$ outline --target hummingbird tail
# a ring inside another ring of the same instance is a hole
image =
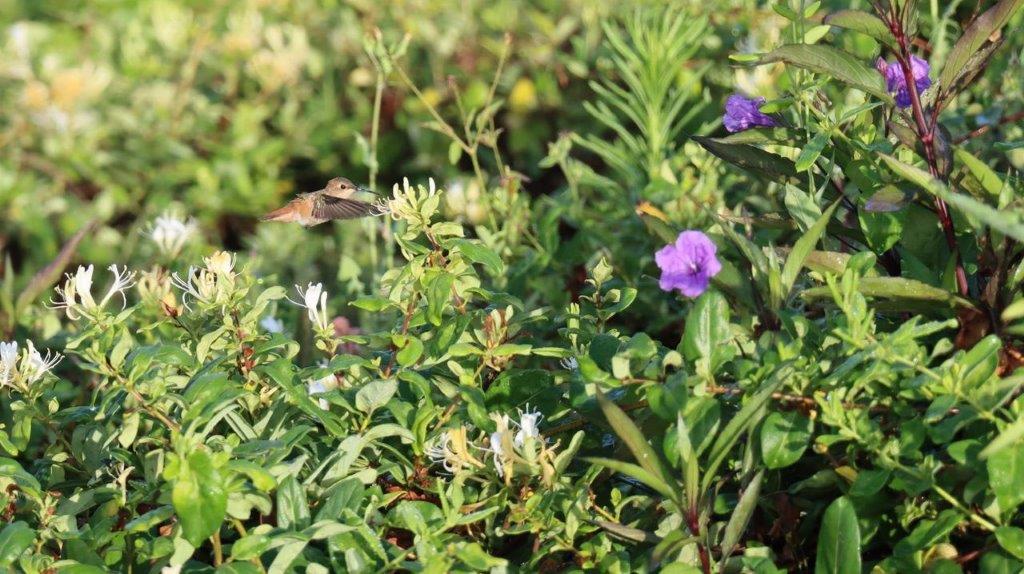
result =
[[[288,222],[294,220],[294,210],[287,206],[286,206],[267,213],[260,218],[261,221],[281,221]]]

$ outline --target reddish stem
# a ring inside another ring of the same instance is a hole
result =
[[[935,131],[937,123],[937,109],[932,115],[933,120],[930,124],[926,119],[912,70],[909,42],[899,18],[893,15],[888,23],[899,47],[896,57],[904,76],[904,80],[910,96],[915,130],[922,144],[930,173],[935,179],[944,180],[938,167],[938,161],[935,149]],[[956,239],[953,221],[945,201],[935,196],[934,201],[937,215],[941,223],[948,247],[956,262],[956,280],[959,293],[964,297],[968,297],[968,286],[967,279]]]

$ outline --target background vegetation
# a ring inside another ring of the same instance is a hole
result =
[[[0,0],[0,341],[0,568],[29,572],[569,571],[770,572],[1018,572],[1024,565],[1024,450],[1020,375],[1024,222],[1021,2],[589,2],[585,0],[90,2]],[[258,223],[259,215],[340,174],[389,196],[390,216],[311,227]],[[661,290],[654,254],[685,229],[702,230],[715,242],[723,269],[698,299]],[[874,66],[913,55],[928,61],[931,84],[903,108]],[[728,134],[721,124],[727,96],[760,96],[777,126]]]

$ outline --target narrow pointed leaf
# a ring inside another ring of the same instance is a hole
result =
[[[623,441],[643,469],[667,484],[671,480],[655,449],[651,447],[643,433],[621,408],[598,391],[597,398],[600,407],[612,428]]]
[[[783,296],[788,295],[807,257],[817,244],[826,230],[827,226],[839,204],[838,200],[826,209],[814,224],[794,245],[787,258],[782,271],[781,279]]]
[[[997,31],[1007,24],[1015,12],[1024,4],[1024,0],[1001,0],[971,23],[949,53],[940,76],[939,81],[942,91],[947,92],[957,83],[959,76],[969,69],[968,63],[971,59]]]
[[[948,187],[925,171],[917,167],[902,162],[891,156],[884,154],[878,154],[895,173],[941,199],[961,212],[977,220],[992,229],[1019,241],[1024,242],[1024,220],[1019,213],[1012,211],[1000,211],[969,196],[962,193],[953,193]]]
[[[882,76],[873,68],[868,66],[860,59],[849,53],[827,45],[786,44],[764,55],[758,63],[764,64],[782,61],[803,69],[830,76],[850,86],[888,102],[892,100],[886,89]]]
[[[727,143],[715,138],[695,136],[691,138],[714,155],[732,164],[758,175],[765,176],[780,182],[795,181],[797,173],[792,161],[776,154],[771,153],[751,145]]]
[[[761,419],[758,416],[764,406],[781,384],[793,374],[793,367],[787,363],[779,367],[767,381],[763,383],[761,389],[747,399],[742,407],[722,430],[709,450],[709,460],[705,467],[701,487],[701,491],[706,491],[715,477],[719,466],[723,463],[729,452],[742,435]]]
[[[724,530],[721,546],[722,555],[721,564],[724,568],[726,561],[741,539],[749,523],[758,502],[764,472],[762,468],[754,477],[746,487],[732,513]]]
[[[857,10],[840,10],[825,17],[823,23],[865,34],[889,46],[895,46],[895,39],[889,29],[882,20],[872,14]]]

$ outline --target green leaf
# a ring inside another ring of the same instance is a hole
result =
[[[1000,177],[985,163],[964,149],[959,148],[954,151],[954,157],[967,168],[985,191],[994,198],[998,198],[1003,188],[1004,183]]]
[[[813,429],[813,422],[807,417],[796,411],[773,412],[765,420],[761,428],[760,433],[762,456],[766,466],[770,469],[784,468],[796,462],[807,448]]]
[[[973,307],[971,303],[946,290],[938,288],[916,280],[899,277],[863,277],[858,284],[858,291],[868,297],[906,301],[910,301],[934,303],[945,303],[952,306],[963,307]],[[832,299],[832,294],[828,287],[814,287],[805,290],[801,293],[801,297],[808,300],[821,299]]]
[[[830,504],[823,517],[819,533],[815,570],[815,574],[861,574],[861,538],[856,513],[851,502],[846,497],[840,497]]]
[[[763,476],[765,471],[761,469],[746,486],[724,529],[721,546],[722,556],[720,564],[723,571],[726,561],[741,539],[753,514],[758,502]]]
[[[720,361],[715,359],[726,356],[723,348],[729,344],[732,337],[730,331],[730,306],[722,295],[714,291],[705,291],[696,301],[686,319],[686,325],[679,351],[690,361],[699,362],[699,370],[710,374],[715,371]]]
[[[791,377],[793,373],[793,367],[788,363],[784,363],[778,367],[769,379],[763,383],[760,389],[746,400],[742,407],[721,431],[710,448],[708,457],[709,461],[705,467],[701,490],[706,492],[714,480],[719,467],[725,460],[729,452],[742,435],[760,420],[760,416],[763,408],[780,385]]]
[[[979,459],[984,460],[993,455],[1019,442],[1024,436],[1024,417],[1019,417],[1009,424],[987,445],[978,454]]]
[[[619,437],[625,444],[639,464],[646,472],[668,485],[671,481],[670,476],[654,448],[648,443],[646,437],[622,409],[598,390],[597,399],[600,407],[610,425]]]
[[[452,274],[445,272],[439,273],[429,281],[426,292],[427,306],[427,315],[429,322],[440,327],[445,307],[451,299],[455,278]]]
[[[1000,545],[1003,548],[1019,559],[1024,559],[1024,532],[1021,528],[1010,526],[1002,526],[996,530],[995,535]]]
[[[795,166],[791,160],[750,145],[727,143],[720,139],[696,136],[692,136],[691,138],[714,155],[732,164],[758,175],[762,175],[783,183],[790,181],[796,181],[797,172]]]
[[[839,204],[839,199],[827,208],[809,230],[797,240],[789,254],[783,267],[781,277],[782,291],[784,297],[789,294],[803,264],[808,255],[814,248],[824,234],[828,224]]]
[[[641,482],[647,486],[658,492],[665,497],[678,503],[679,499],[679,492],[662,478],[650,472],[638,465],[618,460],[599,457],[585,457],[584,460],[590,463],[606,467],[612,470],[629,476]]]
[[[824,23],[830,25],[865,34],[889,46],[896,46],[895,39],[888,27],[881,19],[869,13],[857,10],[840,10],[830,14],[824,18]]]
[[[211,456],[204,450],[196,450],[185,459],[181,459],[181,465],[172,490],[172,502],[181,523],[183,537],[194,547],[198,547],[219,528],[224,519],[227,508],[227,495],[224,478],[219,470],[215,467]]]
[[[1005,516],[1011,515],[1024,499],[1024,489],[1019,488],[1024,481],[1024,443],[1018,442],[1010,447],[1002,449],[988,457],[986,461],[989,477],[989,482],[998,502],[1000,511]]]
[[[759,61],[759,65],[782,61],[813,72],[827,75],[887,102],[893,101],[886,89],[882,76],[875,69],[864,64],[862,60],[844,51],[825,45],[787,44],[777,48],[766,54]]]
[[[490,275],[494,277],[498,277],[504,274],[504,264],[500,257],[491,249],[478,242],[464,239],[452,240],[452,247],[457,250],[465,257],[474,263],[482,264]]]
[[[308,526],[310,522],[310,511],[304,488],[300,482],[293,476],[289,476],[280,483],[276,494],[278,525],[286,529],[299,530]]]
[[[989,39],[1006,24],[1017,10],[1024,4],[1024,0],[1001,0],[973,21],[950,51],[948,55],[939,79],[940,88],[944,93],[950,93],[961,77],[969,68],[968,63]]]
[[[414,365],[422,356],[424,349],[424,344],[419,338],[413,335],[396,335],[392,337],[398,349],[396,353],[396,359],[399,365],[403,367],[408,367]]]
[[[802,149],[795,163],[795,168],[797,172],[804,172],[812,167],[830,140],[829,134],[824,132],[820,132],[813,137]]]
[[[905,163],[885,154],[878,154],[895,173],[941,199],[968,216],[975,218],[983,224],[1018,241],[1024,242],[1024,222],[1018,213],[997,210],[964,194],[952,192],[941,182],[922,169]]]
[[[18,521],[5,525],[0,532],[0,568],[8,568],[21,556],[23,552],[31,546],[35,539],[35,531],[22,521]]]
[[[396,393],[398,387],[396,379],[391,378],[389,379],[375,380],[365,385],[357,391],[355,399],[356,408],[363,413],[370,414],[387,404]]]
[[[873,194],[865,203],[865,211],[873,213],[887,213],[899,211],[906,207],[914,199],[915,194],[891,185],[887,185]]]
[[[216,569],[215,574],[260,574],[261,570],[255,564],[248,562],[232,562],[223,564]]]

